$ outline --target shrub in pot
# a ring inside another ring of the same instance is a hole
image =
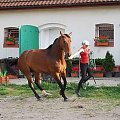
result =
[[[112,77],[112,71],[115,65],[115,63],[112,53],[111,55],[109,51],[108,50],[105,56],[105,60],[104,58],[103,66],[105,71],[105,76],[108,77]]]

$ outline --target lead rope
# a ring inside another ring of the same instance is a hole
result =
[[[94,55],[93,51],[92,50],[89,54],[89,66],[94,69],[96,69],[96,65]],[[93,77],[94,82],[96,85],[96,82],[94,76]]]

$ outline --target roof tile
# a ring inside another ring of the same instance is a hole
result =
[[[35,6],[40,7],[46,7],[50,6],[48,7],[57,6],[62,6],[62,5],[66,6],[70,6],[75,5],[73,6],[78,5],[76,6],[81,5],[79,6],[84,5],[89,5],[87,4],[92,5],[97,5],[95,4],[101,5],[105,4],[107,5],[111,4],[120,5],[120,0],[0,0],[0,9],[14,8],[19,7],[19,8],[22,7],[20,8],[25,7],[27,8],[32,7],[37,7]]]

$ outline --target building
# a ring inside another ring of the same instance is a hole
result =
[[[72,53],[75,53],[79,48],[83,40],[89,40],[90,42],[90,49],[94,51],[94,54],[95,58],[104,58],[107,51],[111,51],[109,52],[112,53],[115,60],[115,65],[120,65],[120,57],[119,53],[120,49],[120,0],[1,0],[0,3],[0,54],[0,58],[5,58],[10,56],[13,57],[18,57],[19,55],[19,47],[18,43],[19,39],[19,31],[22,25],[30,25],[35,26],[38,28],[39,32],[39,48],[45,48],[49,46],[55,39],[55,38],[59,36],[59,32],[61,31],[67,33],[72,32]],[[15,44],[13,45],[8,45],[5,41],[7,37],[11,37],[12,35],[15,39]],[[104,45],[98,45],[98,43],[99,39],[104,41],[105,44],[106,40],[108,42]],[[94,41],[97,40],[97,42]]]

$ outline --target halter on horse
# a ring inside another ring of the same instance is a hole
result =
[[[35,77],[35,83],[40,90],[44,92],[46,92],[43,89],[40,84],[40,80],[39,75],[41,73],[51,74],[54,79],[55,79],[58,84],[60,88],[60,96],[61,94],[65,101],[66,99],[67,101],[67,97],[66,97],[64,92],[66,87],[67,82],[66,79],[66,62],[63,55],[68,54],[69,57],[71,54],[71,49],[70,47],[71,43],[71,39],[69,35],[68,34],[64,34],[60,32],[60,36],[59,37],[55,39],[54,43],[47,48],[47,49],[29,50],[26,51],[22,53],[22,54],[19,58],[17,64],[18,62],[18,66],[21,71],[26,77],[28,81],[29,86],[35,95],[36,98],[39,99],[40,99],[40,97],[37,93],[34,88],[32,79],[31,74],[31,69]],[[60,79],[62,76],[63,82],[64,83],[63,85]]]

